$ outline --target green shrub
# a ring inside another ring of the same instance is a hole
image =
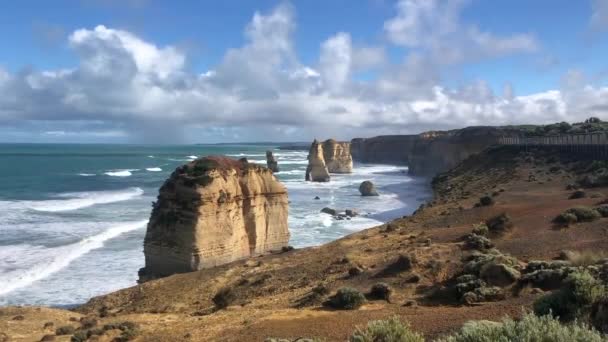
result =
[[[489,206],[494,204],[494,199],[490,196],[484,196],[480,198],[479,203],[482,206]]]
[[[509,215],[505,213],[499,215],[488,219],[485,223],[488,228],[490,232],[500,234],[505,232],[511,229],[513,225],[512,221]]]
[[[76,329],[72,326],[66,325],[67,326],[62,326],[56,329],[55,334],[58,335],[70,335],[74,333]]]
[[[236,300],[236,296],[233,291],[230,287],[224,287],[217,292],[212,299],[213,303],[214,303],[217,309],[223,309],[229,306],[230,305]]]
[[[578,207],[570,208],[563,213],[568,214],[572,214],[576,216],[577,220],[577,222],[588,222],[596,220],[600,218],[601,217],[600,213],[596,210],[592,208],[588,207],[580,206]]]
[[[365,328],[361,328],[357,327],[355,331],[351,336],[349,340],[351,342],[424,342],[422,335],[412,331],[407,323],[402,323],[398,317],[393,317],[387,320],[378,320],[369,322]]]
[[[352,288],[345,287],[339,289],[334,295],[330,297],[328,301],[324,303],[327,306],[337,309],[343,309],[348,310],[357,309],[364,304],[365,300],[364,295],[360,292]]]
[[[513,342],[517,341],[538,342],[598,342],[605,341],[601,334],[583,324],[575,323],[565,325],[550,316],[545,316],[539,317],[532,314],[527,314],[522,319],[517,321],[506,317],[502,322],[480,321],[472,321],[465,324],[459,332],[449,337],[437,340],[436,342]]]
[[[82,330],[79,330],[72,335],[70,341],[73,342],[84,342],[88,340],[87,332]]]
[[[568,225],[573,224],[578,222],[577,216],[575,214],[567,212],[564,212],[557,216],[554,220],[554,222],[559,224]]]
[[[369,294],[369,298],[390,301],[390,296],[392,292],[392,290],[388,284],[384,283],[377,283],[372,286]]]
[[[574,266],[587,266],[594,265],[602,261],[608,257],[608,253],[601,251],[594,251],[590,250],[578,251],[573,251],[567,250],[561,252],[560,255],[561,258],[570,262]]]
[[[596,208],[594,209],[603,217],[608,217],[608,205],[603,205]]]
[[[487,238],[483,236],[479,235],[472,233],[474,234],[468,234],[465,238],[465,247],[469,249],[480,250],[485,250],[493,247],[494,246],[492,242]]]
[[[586,197],[586,192],[581,190],[578,190],[574,192],[569,196],[569,199],[578,199]]]
[[[594,303],[606,298],[606,287],[589,273],[585,271],[577,271],[568,275],[562,288],[552,293],[546,295],[538,299],[534,304],[534,312],[538,315],[552,315],[558,317],[564,321],[571,321],[575,319],[588,321],[591,308]]]
[[[474,227],[472,231],[472,233],[480,236],[486,236],[489,234],[489,230],[486,224],[484,223],[479,223],[481,224],[474,225]]]

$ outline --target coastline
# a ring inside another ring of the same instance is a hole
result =
[[[300,202],[309,207],[299,213],[299,219],[292,220],[292,214],[297,214],[296,206],[301,204],[291,203],[290,220],[294,229],[290,244],[297,248],[312,246],[320,246],[355,232],[377,226],[387,221],[407,215],[416,209],[422,200],[416,194],[423,190],[427,196],[431,196],[430,188],[418,177],[412,178],[407,175],[404,167],[384,164],[368,164],[356,163],[355,173],[347,175],[336,175],[334,183],[324,184],[304,183],[303,178],[304,172],[303,157],[284,157],[282,153],[290,155],[297,154],[297,151],[284,151],[278,150],[279,160],[283,160],[286,168],[291,161],[293,170],[278,174],[279,178],[288,177],[284,181],[289,187],[294,186],[299,189],[289,194],[300,193]],[[136,285],[137,269],[141,268],[141,250],[142,228],[125,235],[112,237],[84,255],[77,258],[44,279],[19,288],[4,296],[7,300],[2,305],[45,305],[53,307],[73,307],[83,303],[95,296],[104,295],[113,291]],[[115,192],[109,193],[98,192],[102,203],[89,207],[65,211],[34,213],[43,218],[49,215],[56,216],[61,221],[63,216],[79,212],[94,212],[100,204],[99,210],[106,208],[120,208],[121,212],[129,210],[131,199],[142,203],[138,207],[138,212],[147,211],[148,203],[156,196],[157,188],[144,187],[138,183],[143,176],[164,179],[167,172],[171,172],[173,168],[164,166],[161,172],[146,172],[147,168],[159,164],[161,157],[151,151],[140,151],[146,164],[125,167],[135,171],[128,177],[115,177],[109,176],[98,170],[85,170],[89,174],[97,173],[97,176],[79,176],[79,170],[74,170],[74,176],[77,181],[87,184],[105,179],[113,182],[112,188],[119,188],[118,183],[129,189],[134,186],[141,186],[146,192],[141,196],[137,196],[132,199],[128,196],[129,201],[103,204],[109,194],[115,197]],[[358,183],[363,180],[388,177],[399,181],[380,181],[379,188],[382,195],[377,198],[362,199],[358,192]],[[70,286],[62,284],[67,280],[72,280],[76,283],[80,277],[86,277],[96,291],[85,297],[81,295],[77,301],[70,301]],[[352,209],[359,210],[361,215],[349,221],[339,222],[319,210],[326,206],[334,206],[337,210]],[[131,259],[136,258],[137,262],[130,262],[131,267],[126,269],[113,262],[101,267],[94,266],[95,260],[106,260],[105,264],[108,264],[108,252],[114,253],[118,252]],[[19,296],[30,296],[29,292],[34,292],[53,297],[54,301],[30,300],[14,301]],[[75,205],[63,205],[63,197],[49,197],[56,202],[43,205],[58,208],[80,207]],[[75,235],[69,238],[70,243],[78,243],[78,235],[85,241],[96,234],[92,231],[86,235],[75,229]],[[249,150],[233,152],[235,158],[253,153],[256,162],[261,163],[258,159],[259,153]],[[132,241],[128,244],[137,250],[128,253],[120,252],[126,238]],[[357,205],[357,201],[367,202],[374,210],[364,211]],[[129,282],[111,277],[120,277],[121,272],[127,274]],[[45,288],[53,288],[61,291],[55,295]],[[120,272],[111,271],[112,265],[120,268]],[[184,162],[167,160],[162,163],[172,162],[180,164]],[[313,200],[316,195],[321,195],[321,200]],[[168,155],[165,159],[181,159]],[[65,197],[70,201],[75,201],[80,199]],[[390,169],[397,171],[383,173]],[[367,170],[360,173],[356,170]],[[132,217],[131,221],[140,217]],[[383,210],[388,206],[390,210]],[[72,192],[66,195],[73,196]],[[41,207],[43,202],[36,206]],[[50,286],[44,284],[55,284]]]

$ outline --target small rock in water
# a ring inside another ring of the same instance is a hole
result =
[[[338,213],[337,212],[336,210],[331,208],[326,207],[322,209],[321,210],[322,213],[326,213],[334,216]]]
[[[360,184],[359,189],[360,192],[362,196],[379,196],[374,184],[370,181],[365,181]]]
[[[350,217],[354,217],[359,215],[358,212],[352,209],[349,209],[345,210],[345,212],[346,216]]]
[[[315,196],[314,200],[315,199],[316,200],[320,200],[320,197],[319,196]]]

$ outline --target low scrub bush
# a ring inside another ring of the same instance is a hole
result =
[[[588,222],[596,220],[601,218],[601,214],[596,210],[589,207],[579,206],[568,209],[554,219],[555,223],[562,223],[564,224],[578,222]],[[572,217],[575,217],[577,221],[571,222],[575,219]]]
[[[491,342],[498,341],[502,342],[521,341],[572,342],[600,342],[605,340],[600,333],[580,323],[562,324],[557,320],[550,316],[545,316],[539,317],[532,314],[527,314],[520,320],[514,320],[506,317],[502,322],[480,321],[472,321],[465,324],[459,332],[451,336],[435,341],[438,342]]]
[[[55,334],[58,335],[70,335],[74,333],[76,329],[72,326],[66,325],[68,326],[62,326],[56,329]]]
[[[569,199],[578,199],[586,197],[586,192],[581,190],[578,190],[574,192],[569,196]]]
[[[357,327],[355,331],[351,336],[349,340],[351,342],[424,342],[424,338],[419,334],[411,330],[408,324],[400,321],[398,317],[393,317],[386,320],[378,320],[369,322],[366,327],[363,328]]]
[[[596,208],[594,209],[603,217],[608,217],[608,205],[603,205]]]
[[[481,224],[474,225],[474,227],[472,231],[472,233],[480,236],[486,236],[489,234],[489,230],[486,224],[484,223],[479,223]]]
[[[492,242],[487,238],[483,236],[475,234],[468,234],[465,238],[465,247],[469,249],[480,250],[485,250],[493,247],[494,246]]]
[[[498,234],[504,233],[512,228],[513,224],[510,215],[503,213],[499,215],[488,219],[485,223],[491,233]]]
[[[223,309],[227,307],[233,303],[236,299],[236,296],[233,290],[229,287],[224,287],[218,291],[212,299],[212,300],[215,305],[217,309]]]
[[[571,265],[576,266],[587,266],[594,265],[608,258],[608,254],[602,251],[591,251],[587,250],[581,251],[571,251],[567,250],[562,252],[560,256],[563,260],[569,261]]]
[[[490,206],[494,204],[494,199],[490,196],[484,196],[479,199],[479,204],[482,206]]]
[[[538,299],[534,304],[534,312],[538,315],[552,315],[558,317],[562,320],[568,322],[576,319],[584,321],[589,321],[589,315],[593,304],[605,298],[607,294],[606,287],[589,273],[585,271],[578,271],[570,274],[566,279],[563,287],[555,292],[548,294]]]
[[[375,283],[371,288],[370,292],[368,296],[371,299],[378,299],[383,300],[390,301],[390,296],[392,292],[392,290],[388,284],[384,283]]]
[[[554,220],[554,222],[559,224],[566,225],[574,224],[578,222],[577,216],[572,213],[566,212],[559,214]]]
[[[355,289],[346,287],[340,289],[323,304],[336,309],[348,310],[357,309],[362,306],[365,302],[365,298],[363,294]]]

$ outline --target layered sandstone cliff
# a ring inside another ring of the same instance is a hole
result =
[[[311,145],[308,156],[308,164],[305,176],[306,181],[321,182],[328,182],[330,178],[329,172],[325,161],[323,149],[323,145],[315,139]]]
[[[323,156],[329,173],[351,173],[353,166],[353,160],[351,155],[350,142],[338,142],[333,139],[329,139],[323,142]]]
[[[410,174],[432,176],[437,173],[447,171],[468,157],[479,152],[496,143],[501,135],[508,134],[509,130],[493,127],[469,127],[463,129],[448,131],[441,131],[427,132],[416,135],[404,135],[382,136],[366,139],[358,138],[351,140],[351,152],[354,159],[362,162],[377,163],[390,163],[408,165]]]
[[[148,225],[144,243],[145,267],[140,270],[140,282],[177,273],[189,272],[219,265],[282,248],[288,245],[289,235],[287,222],[288,212],[288,197],[286,189],[267,168],[249,163],[245,160],[235,160],[224,157],[207,157],[196,160],[176,169],[161,188]]]

